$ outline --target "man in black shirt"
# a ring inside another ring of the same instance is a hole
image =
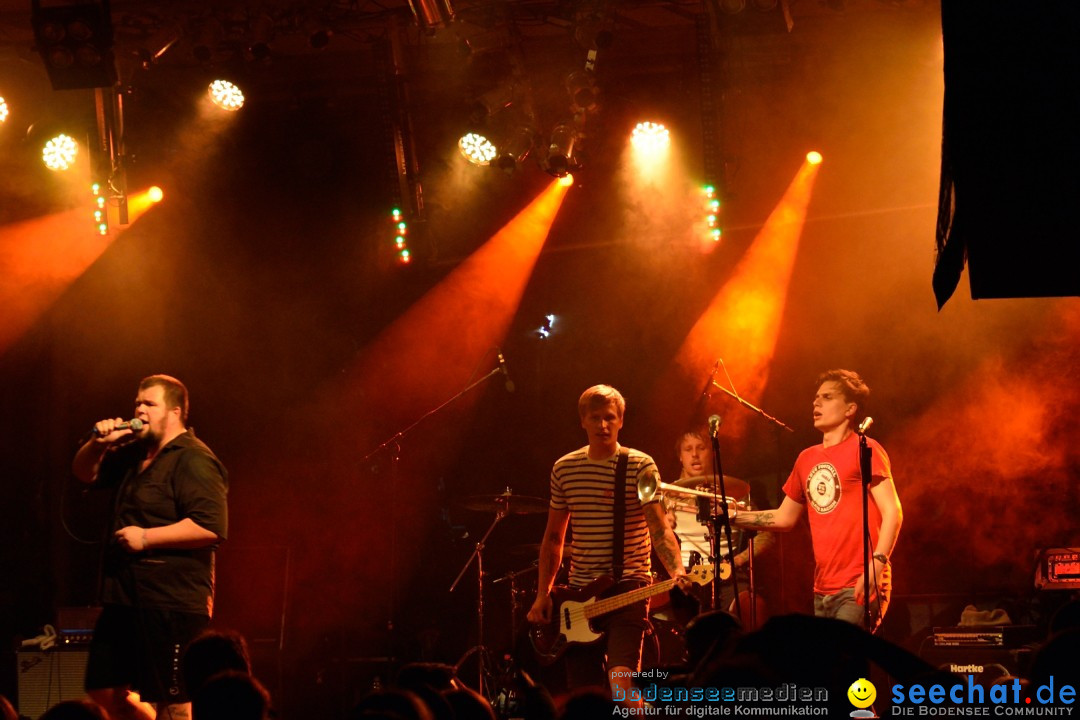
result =
[[[87,668],[86,689],[117,720],[154,718],[153,712],[145,703],[157,704],[157,717],[172,720],[190,717],[190,704],[180,677],[180,658],[188,642],[208,624],[213,608],[215,548],[227,537],[227,472],[212,452],[187,426],[188,392],[180,381],[167,375],[154,375],[141,380],[135,402],[135,418],[142,422],[141,429],[121,428],[122,418],[100,420],[95,426],[94,437],[80,448],[73,462],[73,472],[80,481],[116,488],[112,535],[105,551],[102,593],[103,611],[94,632]]]

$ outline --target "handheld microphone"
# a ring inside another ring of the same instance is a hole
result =
[[[859,425],[856,432],[860,435],[864,435],[874,422],[872,417],[868,416],[863,419],[863,420]]]
[[[129,429],[136,433],[143,428],[144,422],[140,419],[136,418],[131,420],[117,424],[113,429],[113,431],[118,430]],[[95,426],[92,432],[99,437],[105,436],[99,432],[96,426]]]
[[[497,349],[497,360],[499,368],[505,379],[505,388],[508,393],[513,393],[515,390],[515,385],[510,376],[508,366],[501,350]]]
[[[719,428],[722,422],[722,417],[717,414],[713,414],[708,418],[708,422],[710,437],[715,438],[717,437]]]

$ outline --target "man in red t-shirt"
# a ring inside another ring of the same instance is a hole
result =
[[[733,522],[740,527],[782,531],[791,529],[807,505],[816,563],[814,585],[816,615],[840,619],[862,626],[864,622],[862,488],[858,438],[855,430],[864,417],[869,389],[857,373],[847,370],[831,370],[820,376],[813,406],[814,427],[823,433],[823,442],[802,451],[783,489],[785,497],[777,510],[739,513]],[[890,557],[897,539],[902,520],[902,508],[894,485],[889,458],[880,444],[868,437],[872,458],[872,476],[869,493],[870,542],[873,554],[870,590],[873,630],[878,626],[887,609],[891,587]]]

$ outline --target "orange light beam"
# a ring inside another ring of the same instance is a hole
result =
[[[730,279],[720,290],[687,335],[677,356],[679,366],[688,377],[705,377],[718,357],[723,357],[726,367],[738,376],[737,388],[762,387],[767,381],[787,297],[787,293],[818,165],[804,162],[783,196],[770,215],[739,263]],[[731,419],[735,426],[726,426],[729,432],[739,433],[744,416],[740,413]]]
[[[92,207],[88,191],[85,205],[57,213],[0,227],[0,308],[0,352],[7,350],[86,269],[90,267],[118,236],[127,230],[151,205],[146,190],[129,196],[129,226],[119,226],[116,206],[108,205],[110,232],[105,237],[98,233],[92,219]]]
[[[501,345],[568,188],[555,181],[473,254],[390,325],[366,348],[354,370],[358,385],[352,389],[363,393],[364,405],[379,412],[412,414],[446,397],[448,388],[460,387],[491,347]]]

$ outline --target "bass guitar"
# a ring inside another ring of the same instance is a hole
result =
[[[670,590],[678,583],[672,579],[609,597],[600,597],[616,583],[612,577],[604,576],[581,588],[555,587],[552,594],[553,606],[552,623],[532,626],[529,632],[530,641],[540,662],[547,665],[558,659],[569,645],[591,643],[600,639],[602,634],[595,631],[590,624],[593,619]],[[714,565],[699,565],[688,571],[687,577],[696,584],[705,585],[714,579]],[[732,574],[728,563],[720,563],[718,577],[725,581]]]

